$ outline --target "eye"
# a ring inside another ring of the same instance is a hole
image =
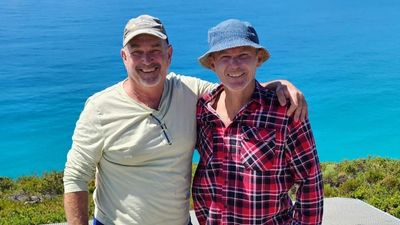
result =
[[[129,53],[133,56],[140,56],[144,53],[143,52],[138,50],[134,50]]]
[[[230,59],[230,56],[228,55],[220,55],[219,58],[219,60],[225,61]]]
[[[246,59],[247,59],[251,56],[247,53],[243,53],[239,55],[239,59],[243,60]]]
[[[152,50],[150,53],[153,55],[157,55],[161,54],[161,50],[157,49],[156,50]]]

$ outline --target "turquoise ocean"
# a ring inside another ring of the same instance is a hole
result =
[[[46,0],[0,0],[0,176],[18,177],[24,175],[41,174],[46,171],[63,169],[76,121],[87,97],[125,78],[124,68],[119,53],[121,47],[123,27],[129,18],[144,13],[158,16],[165,24],[174,50],[171,71],[187,75],[197,76],[210,81],[217,82],[216,76],[199,66],[196,60],[207,48],[207,29],[230,17],[250,21],[259,33],[261,43],[268,48],[273,57],[258,70],[257,79],[263,81],[274,79],[288,79],[303,91],[308,100],[310,117],[321,161],[337,161],[375,156],[400,159],[400,0],[314,0],[304,1],[288,0],[284,1],[276,0],[230,1],[214,0],[194,1],[190,0],[152,1],[142,1],[70,0],[66,1]],[[193,160],[198,161],[197,154]]]

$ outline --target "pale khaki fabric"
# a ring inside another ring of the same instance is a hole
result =
[[[195,114],[196,104],[198,97],[216,86],[196,78],[182,76],[170,73],[167,77],[159,110],[154,110],[136,102],[127,95],[122,87],[123,81],[94,95],[88,99],[77,123],[73,137],[73,143],[68,155],[64,175],[64,187],[66,192],[86,191],[88,182],[96,175],[97,187],[94,196],[96,206],[95,213],[96,218],[106,224],[169,224],[174,225],[187,224],[189,220],[189,203],[192,155],[196,139],[196,125]],[[165,135],[159,123],[154,117],[166,126]],[[171,144],[167,142],[166,134],[170,140]]]

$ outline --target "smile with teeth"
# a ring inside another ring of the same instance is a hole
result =
[[[161,67],[157,64],[151,64],[149,65],[145,65],[139,66],[138,65],[137,70],[143,73],[152,73],[158,70]]]
[[[227,73],[227,76],[234,78],[240,77],[244,75],[246,73],[242,73],[238,72],[240,73]]]
[[[152,67],[150,68],[143,68],[139,69],[140,71],[145,73],[149,73],[153,72],[157,70],[157,67]]]

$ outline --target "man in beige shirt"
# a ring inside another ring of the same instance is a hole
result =
[[[87,101],[78,121],[73,136],[73,143],[68,155],[64,173],[65,203],[66,216],[69,224],[88,224],[88,182],[96,177],[96,189],[94,193],[95,209],[95,224],[160,224],[185,225],[190,223],[189,206],[192,155],[196,140],[196,125],[195,116],[196,102],[201,95],[212,89],[216,85],[196,78],[179,75],[168,71],[172,57],[172,47],[169,43],[164,26],[158,18],[146,15],[142,15],[129,21],[125,27],[121,54],[127,73],[127,79],[91,96]],[[303,95],[295,88],[287,89],[292,85],[284,80],[265,84],[276,89],[282,104],[286,104],[286,97],[291,96],[291,114],[301,119],[307,114],[307,107]]]

